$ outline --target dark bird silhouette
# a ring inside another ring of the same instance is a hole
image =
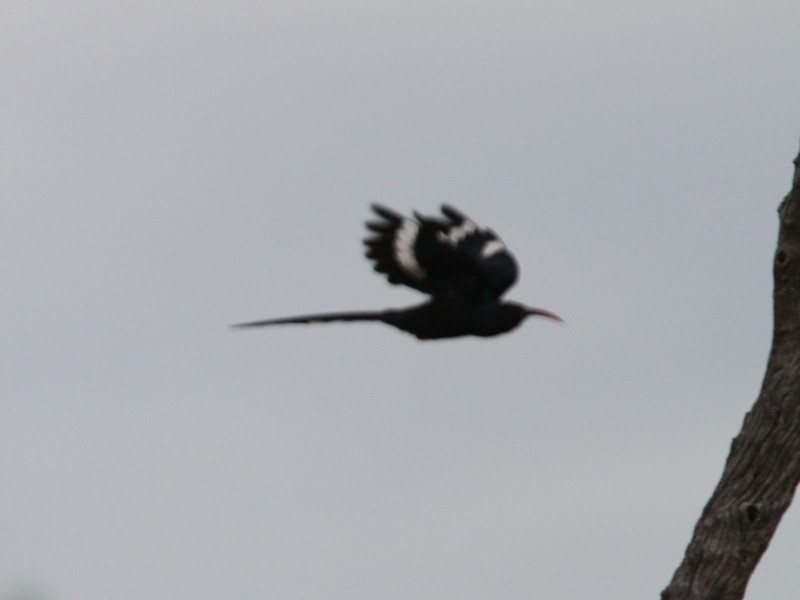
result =
[[[459,337],[468,335],[490,337],[511,331],[530,316],[541,316],[562,322],[560,317],[550,311],[499,300],[505,291],[516,282],[518,272],[516,260],[492,229],[483,228],[452,207],[444,204],[441,208],[444,219],[414,214],[415,219],[407,218],[379,205],[373,205],[372,209],[380,219],[365,224],[373,235],[364,240],[366,255],[372,262],[375,270],[387,276],[390,283],[406,285],[430,296],[427,302],[410,308],[355,312],[330,313],[263,320],[238,324],[233,327],[260,327],[269,325],[342,321],[379,321],[410,333],[423,340]]]

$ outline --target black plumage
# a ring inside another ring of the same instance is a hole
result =
[[[520,325],[528,316],[543,316],[561,322],[560,317],[551,312],[499,299],[517,279],[517,264],[513,256],[493,231],[479,226],[457,210],[447,205],[440,207],[444,218],[427,217],[415,212],[413,220],[382,206],[372,205],[378,219],[365,224],[372,235],[364,240],[366,255],[372,262],[375,270],[387,276],[390,283],[406,285],[430,296],[428,302],[406,309],[318,314],[241,323],[234,327],[257,327],[269,325],[342,321],[379,321],[408,332],[420,339],[450,338],[468,335],[488,337],[508,332]]]

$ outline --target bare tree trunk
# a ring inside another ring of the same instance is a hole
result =
[[[800,156],[794,160],[795,171],[792,189],[779,207],[780,229],[774,264],[774,319],[773,342],[761,391],[755,404],[745,418],[741,432],[733,441],[721,480],[702,513],[682,561],[669,585],[662,593],[662,600],[734,600],[743,598],[749,579],[770,541],[800,482]]]

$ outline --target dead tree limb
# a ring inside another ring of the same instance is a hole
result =
[[[795,168],[792,188],[779,207],[779,237],[774,262],[774,325],[772,346],[759,398],[745,418],[741,432],[733,441],[721,479],[701,515],[682,561],[669,585],[662,593],[662,600],[735,600],[743,598],[750,577],[767,547],[784,513],[789,506],[800,477],[800,155],[794,160]]]

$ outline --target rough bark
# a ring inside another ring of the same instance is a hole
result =
[[[749,579],[770,541],[800,482],[800,156],[794,160],[795,170],[792,188],[779,207],[780,229],[774,264],[774,317],[773,340],[765,376],[758,399],[744,420],[742,430],[733,441],[721,479],[701,515],[682,561],[669,585],[662,593],[662,600],[734,600],[743,598]]]

